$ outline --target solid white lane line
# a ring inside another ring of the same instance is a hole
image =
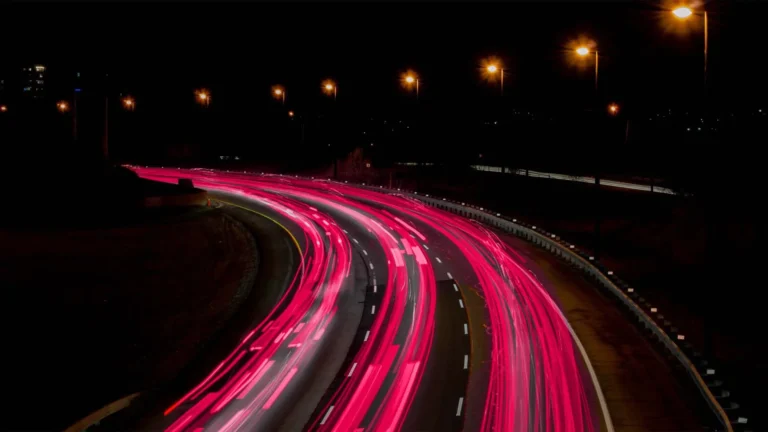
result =
[[[436,259],[438,263],[442,263],[442,262],[439,257],[434,258]]]
[[[372,271],[374,268],[373,264],[371,263],[369,263],[369,266]]]
[[[466,322],[464,325],[464,334],[467,335],[468,333],[468,325]]]
[[[447,275],[449,279],[453,279],[453,277],[450,272],[447,272]]]
[[[425,244],[423,244],[423,247],[427,250],[429,250],[429,247]]]
[[[464,368],[465,370],[468,369],[468,363],[469,359],[468,355],[465,354],[464,357]]]
[[[364,255],[368,256],[368,252],[365,250],[363,250]]]
[[[460,397],[458,403],[457,411],[456,412],[456,416],[461,416],[461,414],[464,398],[462,397]]]
[[[371,314],[375,314],[375,311],[376,307],[377,306],[373,305],[371,310]]]
[[[323,418],[320,423],[322,425],[326,422],[332,411],[334,407],[332,404],[329,409]]]
[[[366,331],[366,333],[364,337],[364,341],[365,343],[368,339],[370,335],[370,331]]]
[[[460,291],[459,290],[456,284],[453,284],[453,287],[456,292]]]
[[[462,309],[464,309],[464,305],[462,299],[459,299],[459,304]]]
[[[357,365],[356,361],[352,366],[348,375],[348,377],[351,377]],[[465,368],[466,370],[466,367]]]

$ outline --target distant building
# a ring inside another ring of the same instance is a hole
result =
[[[46,67],[42,65],[35,65],[22,68],[22,91],[23,95],[35,99],[43,98],[45,94],[45,79]]]

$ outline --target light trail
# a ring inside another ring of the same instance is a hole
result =
[[[310,378],[301,373],[317,359],[335,321],[339,298],[353,289],[351,285],[352,249],[361,243],[339,227],[339,217],[362,228],[378,246],[363,251],[385,258],[386,270],[375,269],[386,281],[380,288],[381,301],[368,310],[374,319],[352,361],[353,367],[342,372],[343,380],[317,410],[318,414],[307,426],[312,430],[342,431],[362,429],[372,431],[401,430],[429,360],[435,329],[436,277],[454,279],[453,273],[442,271],[438,277],[426,253],[428,240],[435,233],[455,247],[472,270],[472,275],[457,274],[459,283],[473,285],[485,299],[491,349],[490,370],[479,429],[483,431],[592,431],[596,428],[574,344],[561,312],[544,287],[521,265],[520,257],[491,231],[476,223],[407,198],[336,183],[268,175],[264,176],[193,170],[135,169],[142,177],[175,183],[178,178],[191,178],[197,187],[238,194],[260,203],[296,226],[292,229],[303,242],[301,265],[289,289],[263,322],[249,331],[238,347],[204,380],[165,412],[176,419],[166,430],[177,431],[211,427],[224,430],[259,429],[272,405],[290,400],[295,389]],[[457,417],[462,415],[473,402],[462,394],[454,398]],[[460,353],[464,369],[469,367],[467,355]],[[470,308],[459,299],[457,309]],[[463,333],[468,336],[468,325],[463,323]]]

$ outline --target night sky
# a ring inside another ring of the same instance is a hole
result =
[[[677,112],[708,110],[716,113],[761,108],[768,93],[768,64],[762,56],[768,39],[762,27],[768,4],[755,2],[707,2],[710,21],[709,75],[706,93],[703,84],[702,24],[700,15],[681,23],[670,15],[672,5],[659,0],[642,2],[435,4],[290,4],[94,5],[34,7],[14,4],[17,16],[34,17],[34,27],[17,22],[13,56],[1,65],[10,95],[20,66],[37,62],[48,66],[51,99],[71,96],[71,79],[77,71],[95,88],[103,84],[102,74],[109,73],[110,92],[135,96],[145,126],[129,128],[131,133],[147,128],[171,141],[191,122],[199,126],[192,92],[199,87],[212,90],[219,148],[250,148],[254,129],[269,135],[277,120],[283,123],[285,111],[269,92],[276,83],[287,88],[287,107],[308,118],[354,116],[354,129],[362,118],[376,117],[397,121],[421,116],[444,133],[437,140],[452,136],[447,124],[492,121],[519,112],[534,112],[548,118],[570,118],[610,102],[619,102],[624,116],[641,117],[671,109]],[[593,86],[593,57],[578,60],[572,52],[577,41],[594,41],[600,53],[600,89],[596,96]],[[482,61],[492,55],[500,59],[506,70],[504,99],[499,97],[498,82],[490,83],[482,75]],[[420,74],[420,102],[400,84],[400,75],[410,68]],[[321,92],[320,82],[331,77],[339,84],[337,104]],[[319,144],[331,133],[309,136]]]

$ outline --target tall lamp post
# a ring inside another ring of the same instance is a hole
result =
[[[595,59],[594,77],[595,89],[596,91],[598,88],[599,64],[599,55],[597,50],[595,49],[594,53]],[[582,57],[585,57],[590,54],[590,49],[585,46],[581,46],[576,49],[576,54]]]
[[[703,16],[703,38],[704,47],[703,51],[704,55],[704,65],[703,69],[704,77],[704,83],[706,86],[707,80],[708,52],[708,17],[707,12],[705,9],[702,14]],[[683,6],[672,10],[673,15],[677,18],[681,20],[686,20],[695,14],[691,8]]]
[[[337,95],[337,85],[332,81],[329,80],[324,83],[323,87],[327,94],[333,94],[334,100],[335,102]]]
[[[495,63],[491,63],[486,67],[486,71],[490,76],[494,76],[498,71],[500,75],[500,89],[502,96],[504,91],[504,69],[500,66]]]
[[[281,88],[278,87],[274,89],[274,95],[279,98],[281,98],[282,104],[284,107],[285,103],[286,91]]]
[[[413,74],[407,74],[404,79],[405,83],[409,86],[415,84],[416,98],[418,102],[419,96],[419,78]]]
[[[337,95],[337,86],[335,82],[331,80],[326,80],[323,84],[323,88],[326,93],[330,95],[331,94],[333,95],[334,101],[336,101]],[[329,143],[328,146],[332,149],[330,150],[333,160],[333,173],[334,179],[338,179],[338,159],[336,155],[336,148]],[[338,119],[334,119],[334,123],[335,122]],[[336,127],[335,123],[334,128]]]

